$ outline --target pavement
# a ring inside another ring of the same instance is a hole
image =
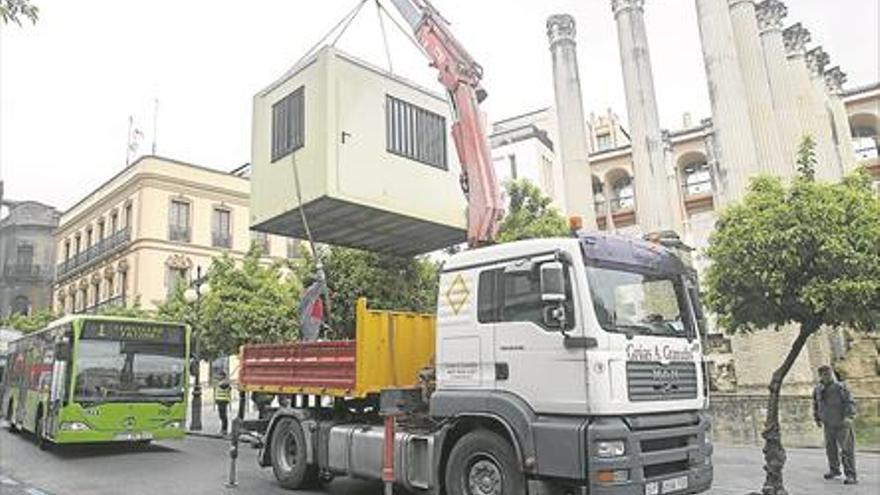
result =
[[[69,446],[45,452],[36,448],[28,435],[11,433],[4,426],[0,430],[0,495],[232,495],[236,494],[291,495],[275,484],[271,469],[260,469],[256,462],[257,451],[244,445],[239,460],[239,486],[235,488],[224,487],[228,471],[228,443],[214,438],[191,435],[184,440],[163,442],[147,446],[107,445]],[[825,469],[824,452],[816,449],[790,449],[785,474],[789,491],[793,495],[875,495],[880,493],[880,454],[859,453],[860,485],[844,486],[841,480],[825,481],[821,476]],[[763,477],[761,452],[759,448],[716,445],[715,466],[715,482],[708,495],[744,495],[759,488]],[[342,495],[380,495],[383,491],[380,484],[347,479],[336,479],[322,492],[310,491],[296,492],[305,495],[323,493]]]

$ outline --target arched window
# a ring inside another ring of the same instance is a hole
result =
[[[13,314],[24,315],[29,315],[31,310],[31,303],[28,297],[23,295],[19,295],[14,298],[12,304],[11,311]]]
[[[711,169],[705,159],[701,159],[688,162],[682,168],[682,189],[686,197],[707,194],[711,194],[713,189]]]
[[[617,211],[625,209],[630,209],[634,207],[634,191],[632,177],[626,174],[625,174],[615,179],[612,183],[612,192],[611,207],[612,211]]]

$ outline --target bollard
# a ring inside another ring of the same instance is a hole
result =
[[[232,423],[231,438],[231,445],[229,451],[230,461],[228,477],[228,480],[225,486],[231,488],[235,488],[238,486],[237,479],[237,461],[239,446],[239,438],[241,430],[241,419],[235,418]]]

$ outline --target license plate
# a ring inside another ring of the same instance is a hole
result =
[[[672,492],[686,489],[688,486],[688,476],[682,476],[662,481],[661,484],[661,489],[663,494],[671,493]]]
[[[119,433],[114,436],[114,439],[118,441],[129,441],[150,440],[154,437],[151,432],[126,432],[124,433]]]

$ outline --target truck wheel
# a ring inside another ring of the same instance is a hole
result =
[[[294,418],[281,418],[272,433],[271,444],[271,457],[273,470],[276,478],[282,487],[292,490],[314,486],[317,481],[318,475],[316,467],[307,465],[305,436],[300,422]]]
[[[445,481],[447,495],[525,495],[525,477],[521,471],[513,448],[505,439],[494,433],[484,430],[478,430],[467,434],[459,440],[451,451],[446,471]]]

